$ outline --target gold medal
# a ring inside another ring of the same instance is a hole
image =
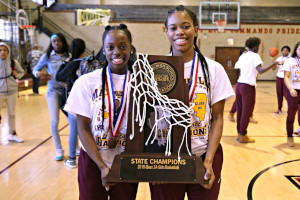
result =
[[[108,140],[108,147],[111,148],[115,148],[117,145],[117,141],[115,137],[111,138]]]

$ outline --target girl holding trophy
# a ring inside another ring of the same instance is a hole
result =
[[[131,34],[126,25],[121,24],[118,26],[106,26],[102,37],[103,47],[103,53],[106,59],[103,68],[89,73],[82,76],[75,82],[65,106],[66,111],[77,115],[78,132],[82,147],[79,158],[78,165],[78,176],[80,199],[108,199],[108,195],[112,199],[119,199],[134,200],[137,192],[137,184],[125,183],[119,183],[113,186],[109,186],[105,180],[110,170],[114,157],[124,151],[125,147],[125,138],[127,121],[126,110],[127,86],[132,70],[133,61],[130,59],[135,52],[133,47]]]
[[[169,11],[165,24],[167,36],[171,46],[171,54],[174,56],[184,56],[184,78],[188,80],[189,84],[189,97],[190,103],[195,103],[195,105],[205,105],[203,106],[194,106],[195,115],[193,115],[192,120],[191,133],[192,131],[191,142],[192,154],[202,157],[205,169],[205,174],[204,179],[208,180],[208,184],[201,185],[199,184],[159,184],[154,185],[150,184],[151,194],[152,199],[158,199],[162,200],[166,199],[179,200],[183,200],[186,192],[189,199],[207,199],[212,200],[218,198],[222,165],[223,161],[223,153],[220,143],[223,127],[223,114],[225,101],[234,96],[234,92],[231,85],[228,77],[223,67],[218,63],[203,56],[196,44],[198,32],[198,21],[196,14],[182,6],[179,6]]]

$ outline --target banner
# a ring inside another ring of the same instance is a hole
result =
[[[75,10],[75,25],[82,26],[100,26],[104,25],[105,26],[109,24],[110,14],[111,10],[109,9],[77,9],[79,10]]]

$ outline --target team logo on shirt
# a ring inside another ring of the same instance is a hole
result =
[[[103,117],[102,115],[103,111],[102,110],[102,106],[99,110],[97,117],[97,121],[100,121],[98,122],[102,121],[102,117]],[[108,112],[104,111],[104,115],[104,119],[107,119],[109,116]],[[104,104],[104,109],[106,109],[106,107]]]
[[[198,122],[194,122],[193,124],[192,122],[191,131],[191,135],[192,139],[195,138],[203,137],[207,135],[207,125],[203,125],[202,123]]]
[[[102,100],[102,88],[96,88],[92,94],[92,102],[94,103],[98,101]],[[105,92],[105,97],[107,94],[105,90]]]
[[[154,73],[154,77],[158,84],[158,88],[161,94],[165,94],[169,92],[175,87],[177,80],[177,75],[174,68],[169,64],[166,62],[158,61],[160,62],[155,62],[151,64],[151,66],[153,69]]]
[[[198,121],[203,121],[205,116],[206,101],[207,99],[206,94],[202,93],[197,93],[195,99],[193,99],[193,103],[196,105],[193,107],[193,110],[195,111],[196,117],[200,120]]]
[[[123,147],[121,148],[125,148],[126,142],[126,135],[121,133],[120,131],[117,136],[117,145]]]
[[[122,146],[120,147],[125,148],[126,140],[126,135],[123,134],[119,132],[117,136],[117,137],[112,138],[108,139],[107,137],[108,133],[107,131],[102,137],[101,139],[101,136],[96,136],[96,142],[98,149],[102,149],[113,148],[117,145],[118,146]],[[113,145],[110,145],[110,143],[112,140],[117,142],[116,143],[116,145]]]
[[[195,111],[192,117],[194,118],[191,128],[191,134],[192,138],[194,138],[203,137],[207,135],[207,125],[205,124],[204,123],[206,108],[207,97],[205,93],[196,93],[196,98],[192,101],[195,105],[194,104],[193,110]]]
[[[295,82],[300,82],[300,73],[298,69],[295,71],[295,73],[292,79],[294,83]]]
[[[108,142],[109,142],[107,138],[107,131],[102,137],[100,136],[96,136],[96,142],[98,149],[107,148],[108,148]]]

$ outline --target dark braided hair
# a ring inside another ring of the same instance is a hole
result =
[[[210,109],[211,107],[211,102],[210,87],[210,83],[208,65],[206,61],[206,60],[200,51],[197,45],[197,35],[194,39],[194,48],[199,57],[203,73],[206,87],[208,94],[209,104]],[[170,16],[176,12],[184,12],[188,14],[192,20],[193,22],[194,27],[197,27],[198,25],[198,20],[196,14],[190,10],[186,8],[182,5],[179,5],[173,9],[169,11],[168,10],[168,15],[166,20],[165,23],[165,27],[168,28],[168,20]],[[170,47],[171,51],[172,51],[172,46]]]
[[[254,49],[253,48],[260,45],[261,40],[259,38],[255,37],[250,37],[250,38],[246,40],[245,45],[247,47],[250,49]]]
[[[133,50],[130,55],[130,57],[128,61],[128,69],[132,74],[133,70],[133,65],[136,59],[137,59],[136,54],[136,50],[134,46],[132,46],[132,38],[130,31],[128,30],[126,25],[125,24],[121,24],[118,26],[111,26],[109,25],[105,27],[105,30],[102,37],[102,46],[100,50],[102,52],[104,52],[104,42],[107,35],[110,31],[118,30],[122,30],[125,34],[130,42],[131,45],[133,49]],[[104,64],[102,71],[102,88],[101,92],[102,96],[102,128],[104,128],[104,119],[105,101],[105,92],[106,74],[106,70],[108,65],[108,61],[107,61],[105,56],[102,56],[100,62],[102,61]]]

